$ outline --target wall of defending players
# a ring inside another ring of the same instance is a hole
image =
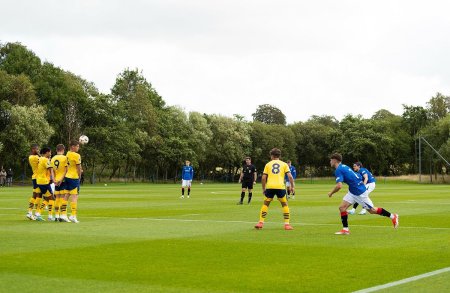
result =
[[[52,152],[50,148],[45,147],[40,149],[39,145],[35,144],[31,146],[31,151],[28,160],[33,173],[32,178],[33,191],[28,203],[28,211],[25,217],[32,221],[46,221],[42,215],[43,211],[47,209],[47,221],[80,223],[77,218],[78,198],[80,190],[80,181],[82,177],[81,157],[79,153],[80,144],[86,144],[89,140],[87,136],[83,135],[77,140],[72,140],[69,145],[69,149],[66,153],[66,147],[62,144],[56,145],[56,154],[52,157]],[[68,216],[68,209],[70,206],[70,216]]]

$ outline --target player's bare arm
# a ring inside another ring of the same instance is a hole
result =
[[[332,197],[333,194],[339,191],[342,187],[342,182],[338,182],[335,186],[328,194],[329,197]]]
[[[294,180],[292,175],[289,171],[287,174],[290,184],[289,189],[289,190],[291,193],[294,192]]]
[[[261,182],[263,193],[265,193],[267,180],[267,174],[263,174],[261,180]]]
[[[66,175],[68,171],[68,166],[65,166],[65,168],[64,175],[63,175],[61,180],[59,181],[59,185],[60,185],[66,176]]]
[[[50,168],[50,182],[54,182],[55,178],[55,176],[53,168]]]
[[[81,164],[78,164],[77,167],[78,178],[81,178],[82,169],[81,168]]]
[[[364,180],[363,182],[365,186],[366,184],[367,186],[368,178],[368,174],[364,174],[363,176]]]

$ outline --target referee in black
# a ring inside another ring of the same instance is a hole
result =
[[[239,183],[242,183],[241,197],[239,202],[237,203],[242,206],[245,195],[246,189],[248,190],[248,204],[250,204],[252,197],[252,193],[253,185],[257,183],[256,182],[257,175],[255,166],[251,164],[251,158],[246,156],[245,160],[245,164],[243,165],[243,169],[239,179]]]

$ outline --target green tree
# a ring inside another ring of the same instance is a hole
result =
[[[21,74],[17,76],[8,74],[5,70],[0,70],[0,101],[4,100],[14,105],[19,105],[30,106],[36,103],[37,99],[33,85],[29,78],[25,75]]]
[[[152,138],[152,146],[155,152],[151,152],[152,157],[156,158],[158,169],[162,171],[163,178],[166,180],[170,178],[178,178],[178,171],[184,161],[185,160],[189,160],[196,164],[196,163],[192,158],[194,154],[193,150],[189,147],[189,140],[192,133],[192,129],[189,124],[186,114],[178,107],[165,107],[160,113],[158,132],[159,133]]]
[[[89,118],[88,113],[91,106],[90,93],[85,85],[89,83],[70,72],[67,72],[46,61],[42,66],[39,74],[34,83],[36,91],[40,104],[45,105],[47,111],[46,116],[49,123],[53,126],[56,131],[51,141],[52,144],[67,143],[72,139],[79,137],[84,126],[85,121]]]
[[[196,172],[200,177],[204,176],[207,170],[207,160],[208,146],[210,145],[213,134],[208,124],[208,120],[201,114],[197,112],[189,112],[189,123],[191,130],[191,134],[188,139],[190,149],[192,149],[192,161],[197,162],[198,164],[198,171]]]
[[[431,120],[436,121],[444,118],[449,113],[450,105],[449,100],[450,102],[450,97],[443,96],[442,94],[438,92],[435,97],[432,97],[427,103],[427,105],[428,115]]]
[[[206,157],[209,171],[215,171],[217,166],[227,170],[229,179],[237,169],[241,166],[243,158],[250,153],[251,145],[251,140],[250,136],[251,128],[247,122],[239,121],[235,119],[218,115],[207,115],[208,124],[212,134]]]
[[[423,137],[437,150],[448,160],[450,159],[448,155],[448,146],[450,138],[450,113],[447,116],[439,120],[425,128],[419,133]],[[442,168],[445,164],[434,152],[433,150],[424,144],[423,144],[422,155],[423,165],[426,165],[427,162],[430,162],[429,168],[426,168],[432,171],[429,173],[434,173],[437,179],[437,173],[440,173]],[[448,166],[445,167],[448,169]]]
[[[380,133],[386,134],[393,142],[391,151],[386,158],[387,161],[383,165],[387,166],[392,174],[401,174],[414,172],[415,167],[414,153],[412,152],[411,145],[414,144],[414,138],[404,126],[402,117],[383,109],[376,112],[372,117],[374,128],[374,130]]]
[[[347,163],[350,164],[356,161],[361,161],[373,171],[378,174],[387,174],[389,171],[389,166],[388,164],[389,158],[393,156],[392,151],[394,144],[394,140],[386,133],[380,130],[380,126],[374,120],[364,119],[360,116],[347,115],[340,123],[340,129],[342,136],[342,141],[340,145],[342,153],[343,153]]]
[[[15,105],[8,110],[9,122],[0,134],[0,140],[4,146],[0,155],[5,161],[18,166],[23,158],[28,154],[32,143],[36,143],[42,146],[47,144],[50,137],[54,131],[45,118],[45,109],[41,106],[33,106],[31,107]]]
[[[295,150],[296,141],[294,133],[291,128],[283,125],[272,125],[266,124],[256,121],[251,124],[251,133],[252,151],[251,153],[252,161],[258,170],[262,171],[265,165],[270,159],[269,153],[272,148],[279,148],[282,152],[282,160],[290,160],[296,163],[297,156]]]
[[[4,45],[0,44],[0,69],[1,69],[12,75],[19,75],[24,74],[32,80],[38,75],[41,67],[41,61],[32,51],[27,49],[26,47],[19,43],[8,43]]]
[[[303,175],[329,175],[331,171],[329,170],[328,161],[329,155],[334,151],[339,150],[340,141],[339,140],[341,137],[339,129],[339,122],[332,116],[312,116],[307,122],[297,122],[290,126],[295,136],[295,147],[298,160],[298,164],[301,168],[301,172],[306,172],[308,173]]]
[[[427,110],[420,106],[410,106],[403,104],[404,111],[402,115],[403,121],[403,125],[408,131],[413,137],[423,128],[429,123],[428,119]]]
[[[267,104],[262,104],[264,105],[259,105],[255,113],[252,114],[253,120],[253,121],[257,121],[268,124],[277,124],[286,125],[286,117],[281,110],[274,106]]]

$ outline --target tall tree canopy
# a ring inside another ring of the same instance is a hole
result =
[[[276,107],[268,104],[262,104],[264,105],[259,105],[255,113],[252,114],[253,120],[268,124],[275,124],[286,125],[286,117],[279,108]]]

